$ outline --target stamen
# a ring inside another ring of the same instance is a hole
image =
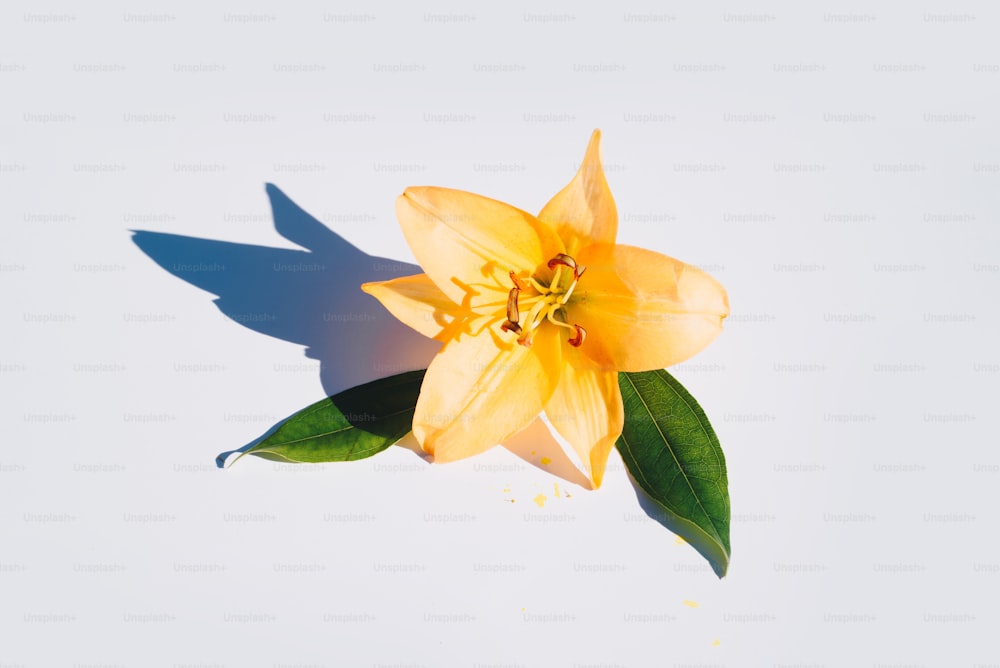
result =
[[[578,265],[572,256],[560,253],[547,262],[547,266],[554,271],[546,286],[531,276],[521,277],[513,270],[508,271],[513,288],[509,291],[506,306],[506,319],[500,326],[503,332],[515,332],[518,336],[517,341],[521,346],[531,347],[534,331],[546,320],[559,327],[573,330],[573,336],[567,341],[576,348],[582,345],[586,337],[586,330],[578,325],[566,323],[567,316],[565,308],[586,268],[582,265]],[[530,307],[524,318],[522,327],[521,309]],[[531,290],[530,296],[521,297],[521,292]],[[568,270],[572,270],[572,277],[563,280],[564,275],[568,275]]]
[[[536,280],[532,277],[528,277],[528,281],[531,286],[536,290],[543,295],[547,294],[552,290],[542,285]]]
[[[514,270],[510,270],[509,275],[515,287],[520,290],[527,290],[528,286],[524,284],[522,280],[517,276]]]
[[[519,302],[520,306],[524,307],[524,306],[538,302],[540,300],[544,300],[546,296],[544,295],[536,295],[536,296],[525,298],[520,298]]]
[[[563,269],[563,265],[557,265],[554,273],[552,277],[548,291],[549,293],[557,291],[559,287]]]
[[[548,268],[552,269],[559,265],[565,266],[574,270],[574,275],[576,272],[576,262],[571,256],[560,253],[550,260],[548,262]]]
[[[521,334],[522,329],[518,323],[508,320],[500,325],[503,332],[512,331],[517,334]]]
[[[578,283],[578,279],[574,279],[570,285],[566,293],[562,297],[559,302],[560,304],[565,305],[568,301],[572,294],[575,288]]]
[[[558,326],[570,329],[573,329],[573,326],[565,322],[561,321],[555,319],[555,315],[560,312],[560,308],[557,303],[548,309],[546,316],[548,321]]]
[[[507,318],[509,322],[517,323],[519,321],[518,300],[520,291],[518,287],[515,287],[510,290],[507,303]]]
[[[523,332],[517,342],[526,347],[530,347],[532,334],[534,329],[539,323],[539,314],[547,305],[546,301],[541,300],[534,304],[525,319],[525,326]]]
[[[564,254],[559,254],[550,260],[547,266],[551,269],[561,265],[572,269],[574,280],[578,280],[583,274],[587,267],[576,264],[575,259],[568,255]],[[558,283],[558,273],[556,278],[553,279],[553,284]]]

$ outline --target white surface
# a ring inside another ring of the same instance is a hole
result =
[[[130,4],[13,3],[0,10],[0,268],[3,449],[0,453],[0,666],[541,666],[923,666],[995,666],[998,582],[997,495],[998,285],[1000,281],[1000,58],[997,7],[991,3],[757,4],[558,6],[367,5],[170,3],[139,11]],[[401,447],[359,463],[298,468],[250,459],[218,472],[212,459],[324,394],[318,363],[298,344],[259,334],[220,314],[212,297],[152,263],[130,240],[130,228],[294,250],[272,227],[266,181],[366,253],[412,262],[393,217],[393,198],[408,184],[467,188],[535,211],[572,176],[593,127],[602,127],[609,177],[622,217],[620,238],[706,267],[728,287],[733,313],[725,332],[704,354],[674,370],[710,415],[728,456],[733,512],[731,573],[719,582],[694,552],[641,513],[617,458],[598,493],[567,484],[499,449],[467,462],[431,467]]]

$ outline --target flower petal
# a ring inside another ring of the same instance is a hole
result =
[[[624,408],[616,371],[602,369],[585,357],[579,349],[564,350],[564,364],[559,383],[545,407],[546,416],[554,429],[570,443],[588,472],[594,489],[600,487],[610,451],[622,431],[624,419]]]
[[[427,337],[446,342],[463,332],[472,333],[474,320],[482,317],[455,303],[436,286],[425,273],[393,279],[388,281],[361,284],[361,289],[378,299],[391,314],[404,323]]]
[[[595,130],[592,135],[582,163],[573,180],[545,205],[537,218],[555,228],[566,244],[568,254],[575,256],[577,252],[591,243],[613,244],[616,238],[618,222],[617,209],[605,176],[600,155],[600,130]]]
[[[518,345],[514,336],[490,329],[477,336],[454,339],[434,358],[423,381],[413,420],[413,433],[425,451],[433,454],[436,462],[447,462],[478,454],[494,446],[525,427],[539,414],[557,384],[560,368],[560,340],[551,327],[538,330],[531,349]]]
[[[653,251],[619,244],[613,248],[592,248],[578,259],[588,268],[579,285],[569,313],[571,321],[587,329],[587,338],[581,349],[603,368],[624,371],[640,371],[663,368],[686,360],[707,346],[721,331],[722,321],[730,312],[725,288],[707,273],[695,267]]]
[[[508,275],[511,270],[531,275],[555,255],[565,251],[562,242],[554,232],[531,215],[505,203],[463,191],[432,187],[410,187],[397,200],[397,216],[409,245],[419,263],[433,282],[454,302],[481,312],[504,309],[507,294],[513,286]]]

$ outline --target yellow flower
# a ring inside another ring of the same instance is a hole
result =
[[[616,243],[617,211],[600,160],[600,131],[594,132],[577,175],[535,216],[504,203],[462,191],[432,187],[410,187],[397,199],[397,215],[409,246],[426,273],[361,286],[405,324],[445,344],[427,369],[414,415],[412,431],[423,448],[441,463],[481,453],[526,427],[544,410],[552,426],[574,448],[596,488],[600,485],[609,452],[622,430],[624,414],[616,373],[660,369],[691,357],[715,338],[729,309],[725,289],[705,272],[659,253]]]

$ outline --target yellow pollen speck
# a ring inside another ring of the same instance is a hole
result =
[[[680,545],[685,545],[686,543],[685,539],[679,536],[675,536],[675,544]]]
[[[543,494],[539,493],[533,500],[539,507],[543,507],[547,499],[547,497]]]
[[[720,646],[721,642],[721,640],[719,639],[715,639],[714,641],[713,639],[712,645],[713,647],[717,647]]]
[[[504,487],[503,492],[506,493],[511,493],[511,489],[509,485],[508,485]]]
[[[694,601],[690,600],[683,600],[682,603],[687,606],[693,608],[698,608],[698,603]]]
[[[557,499],[560,495],[560,491],[558,483],[554,483],[554,494]]]
[[[542,457],[540,461],[541,465],[549,465],[552,461],[550,458],[546,457]]]

